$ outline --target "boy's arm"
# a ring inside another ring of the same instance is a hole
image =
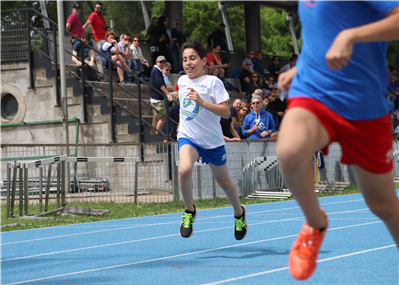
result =
[[[351,57],[353,50],[353,45],[357,43],[387,41],[399,39],[399,6],[397,6],[383,19],[363,26],[342,30],[334,40],[326,54],[326,58],[329,68],[333,70],[336,69],[340,70],[347,65]]]

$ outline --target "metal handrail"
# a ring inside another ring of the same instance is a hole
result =
[[[30,49],[31,47],[30,42],[31,38],[29,34],[30,28],[54,44],[55,54],[54,53],[55,60],[52,59],[35,47],[33,45],[32,47],[40,53],[58,66],[59,64],[56,58],[57,56],[57,50],[58,44],[55,37],[53,42],[51,38],[37,30],[36,28],[31,26],[29,22],[29,12],[31,11],[39,15],[55,27],[59,25],[33,8],[25,8],[0,11],[2,13],[27,11],[28,47],[28,57],[30,64],[30,70],[31,74],[30,78],[31,82],[31,88],[33,86],[32,63]],[[170,140],[169,127],[169,120],[171,120],[175,123],[178,123],[169,117],[169,107],[166,103],[166,115],[160,112],[146,102],[141,100],[140,88],[138,88],[138,96],[125,88],[121,85],[112,80],[112,69],[109,67],[109,77],[102,73],[96,70],[96,72],[109,79],[111,94],[112,92],[112,83],[114,83],[133,96],[138,99],[139,110],[141,110],[141,103],[145,104],[149,107],[167,118],[167,130],[166,137],[162,130],[157,129],[144,120],[145,125],[157,131],[169,141]],[[69,35],[73,38],[80,41],[83,47],[87,47],[104,57],[107,58],[109,66],[112,64],[120,68],[125,72],[134,77],[138,82],[138,87],[140,87],[140,83],[144,83],[158,94],[164,97],[165,101],[167,100],[167,96],[162,92],[152,86],[140,78],[130,71],[121,66],[110,58],[103,54],[95,48],[88,45],[80,39],[65,29],[63,33]],[[141,134],[141,124],[143,121],[141,118],[141,112],[137,115],[123,106],[119,103],[113,100],[112,95],[111,98],[90,84],[86,83],[91,87],[111,101],[112,101],[112,107],[114,103],[135,117],[139,119],[139,124],[140,132],[139,137],[140,143],[142,139]],[[82,77],[77,76],[68,70],[67,71],[77,78],[81,79],[84,83],[82,85],[84,89],[86,85],[84,78],[84,72],[82,72]],[[89,65],[87,65],[82,59],[82,64],[86,64],[89,68],[95,70]],[[113,109],[111,115],[111,122],[113,122]],[[65,51],[73,56],[75,56],[65,49]],[[57,94],[57,103],[59,97]],[[172,100],[177,104],[177,101]],[[51,30],[50,28],[45,30]],[[54,28],[53,30],[55,35]],[[57,86],[57,79],[56,84]]]

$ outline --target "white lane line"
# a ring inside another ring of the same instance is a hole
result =
[[[146,263],[158,261],[180,257],[198,254],[220,250],[230,248],[239,247],[247,245],[254,244],[271,241],[284,239],[298,236],[295,234],[286,236],[267,239],[239,244],[210,249],[187,253],[170,256],[168,256],[152,259],[134,262],[116,265],[79,271],[50,276],[33,279],[21,281],[6,284],[4,285],[9,285],[20,284],[39,281],[41,280],[45,280],[67,276],[98,271],[116,268]],[[358,224],[337,228],[329,229],[332,230],[340,229],[368,225],[371,223],[366,223],[364,224]],[[285,269],[280,268],[276,270],[272,270],[273,272]],[[328,259],[334,259],[333,257]],[[391,245],[387,247],[392,247]]]
[[[25,256],[13,258],[1,260],[1,262],[11,261],[16,260],[31,258],[35,257],[44,256],[63,253],[91,249],[103,247],[112,246],[130,243],[159,239],[176,236],[179,234],[172,234],[170,235],[160,236],[156,237],[152,237],[143,239],[126,241],[122,242],[99,245],[88,247],[79,248],[66,250],[61,251],[51,252],[40,254]],[[305,218],[302,216],[300,217],[292,218],[275,220],[255,223],[247,224],[251,226],[266,224],[271,223],[291,221],[298,220],[302,220]],[[231,226],[227,227],[223,227],[221,228],[202,230],[196,232],[199,233],[214,231],[227,229],[231,229]],[[329,215],[340,214],[344,213],[361,211],[365,209],[359,209],[357,210],[347,211],[341,212],[337,212],[329,213]],[[372,222],[366,224],[380,223],[380,221]],[[347,228],[346,227],[341,228]]]
[[[128,227],[124,227],[109,229],[100,230],[80,233],[71,234],[48,237],[33,239],[19,241],[4,243],[1,244],[1,246],[28,242],[32,242],[42,240],[46,240],[51,239],[68,237],[72,236],[83,235],[102,232],[122,230],[151,226],[155,226],[171,224],[180,223],[180,221],[173,221],[175,222],[157,223],[146,225],[140,225]],[[300,209],[297,205],[296,207],[283,208],[279,209],[275,209],[248,213],[248,216],[263,213],[288,210],[296,209]],[[348,203],[360,201],[365,201],[362,199],[358,199],[356,200],[344,201],[321,204],[321,206],[345,203]],[[219,216],[214,216],[206,218],[197,219],[197,221],[226,217],[230,217],[232,215],[217,215]],[[7,233],[14,233],[12,232],[6,232],[1,235]],[[212,210],[211,208],[207,210]],[[369,208],[364,208],[367,209]],[[200,210],[203,211],[205,210]],[[46,228],[41,228],[44,229]]]
[[[230,282],[258,276],[272,273],[289,269],[289,267],[285,267],[277,269],[271,270],[270,270],[252,274],[247,275],[234,278],[232,278],[211,283],[203,284],[206,285],[214,285],[226,283]],[[361,251],[347,254],[328,258],[319,260],[316,262],[319,263],[336,259],[343,258],[351,256],[365,253],[388,248],[394,247],[397,245],[392,245],[386,246],[365,250]]]

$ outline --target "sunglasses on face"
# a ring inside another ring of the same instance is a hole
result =
[[[167,62],[165,61],[160,61],[160,63],[165,64]]]
[[[180,25],[180,23],[175,23],[176,25]]]
[[[260,102],[252,102],[252,104],[260,104]]]
[[[133,42],[140,42],[140,40],[133,40]]]
[[[170,72],[172,70],[168,69],[165,69],[166,72]]]
[[[252,78],[257,78],[259,76],[254,75],[256,76],[252,76]]]
[[[129,41],[131,41],[131,38],[124,38],[124,40]]]
[[[102,7],[96,7],[96,9],[101,10],[102,10]]]

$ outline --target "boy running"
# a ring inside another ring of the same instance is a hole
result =
[[[387,41],[399,39],[399,1],[350,1],[346,2],[328,1],[303,1],[298,4],[302,27],[303,48],[295,67],[279,76],[279,87],[285,91],[290,90],[288,109],[281,126],[277,150],[281,170],[288,186],[305,214],[306,221],[292,247],[289,258],[290,272],[295,279],[308,279],[315,269],[317,256],[323,239],[328,227],[328,221],[325,213],[320,207],[313,187],[313,172],[309,157],[317,150],[322,149],[324,154],[328,154],[328,146],[333,142],[339,142],[342,149],[341,162],[352,166],[357,183],[371,211],[384,222],[397,245],[399,245],[399,203],[393,180],[393,141],[388,113],[391,103],[386,99],[388,71],[385,55],[387,48]]]
[[[207,60],[205,47],[198,41],[187,41],[181,46],[183,63],[183,67],[187,75],[180,77],[178,81],[180,105],[180,118],[177,138],[180,158],[179,173],[179,180],[181,191],[185,205],[185,210],[180,228],[180,235],[186,239],[194,234],[193,225],[197,215],[193,200],[193,188],[192,173],[194,164],[201,156],[202,162],[208,164],[217,182],[225,192],[233,207],[235,219],[234,237],[238,240],[243,239],[247,233],[246,210],[240,202],[237,189],[230,177],[227,169],[225,144],[220,124],[220,117],[227,118],[231,117],[228,102],[229,96],[221,80],[214,76],[204,75],[203,70]]]

